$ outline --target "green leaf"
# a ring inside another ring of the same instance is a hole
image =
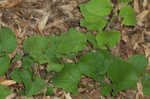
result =
[[[81,57],[81,59],[80,59],[78,64],[80,68],[80,72],[81,70],[82,74],[86,74],[85,75],[90,77],[97,81],[99,81],[105,78],[103,76],[107,70],[109,65],[108,66],[109,62],[112,62],[108,59],[112,56],[106,51],[104,50],[100,50],[96,52],[90,52]]]
[[[133,1],[131,0],[119,0],[119,2],[121,2],[128,3]]]
[[[99,86],[103,88],[101,89],[100,92],[103,96],[110,96],[110,94],[112,91],[112,86],[106,83],[103,83]]]
[[[110,31],[100,32],[96,37],[96,38],[99,48],[106,48],[106,46],[107,46],[112,49],[113,47],[114,49],[114,47],[120,40],[120,32],[114,30]]]
[[[6,99],[6,97],[12,93],[12,91],[6,87],[1,85],[0,86],[0,99]]]
[[[11,53],[15,50],[17,46],[17,42],[15,34],[11,31],[11,29],[7,27],[4,27],[0,29],[0,55],[1,53],[1,52],[10,53]]]
[[[77,66],[74,64],[68,64],[70,63],[66,64],[65,65],[63,69],[63,70],[58,73],[56,73],[52,79],[52,84],[53,82],[54,87],[58,88],[62,88],[66,91],[70,92],[76,95],[77,95],[77,93],[78,83],[80,82],[81,74],[79,69],[78,66]]]
[[[27,88],[29,89],[26,89],[26,94],[27,96],[31,96],[37,94],[37,92],[38,92],[46,87],[44,80],[40,79],[42,78],[37,78],[37,77],[27,86],[31,86]]]
[[[37,35],[33,35],[35,36],[30,37],[25,40],[24,39],[23,45],[25,54],[26,53],[27,53],[35,59],[35,61],[39,61],[42,65],[42,63],[46,63],[47,61],[47,56],[45,55],[46,51],[46,50],[48,47],[48,38],[43,36]]]
[[[80,21],[80,25],[87,28],[89,30],[94,30],[101,31],[105,26],[107,22],[106,18],[104,17],[96,17],[94,16],[90,18],[94,19],[96,19],[91,22],[89,20],[91,19],[85,20],[87,19],[81,19]]]
[[[70,29],[69,30],[69,31],[64,33],[60,38],[59,41],[58,45],[57,43],[56,53],[64,54],[68,54],[68,55],[72,53],[75,53],[82,50],[86,45],[86,40],[87,40],[85,35],[80,32],[79,33],[76,29],[72,28]]]
[[[0,59],[0,76],[3,76],[7,71],[8,73],[8,70],[10,66],[10,59],[8,55],[4,55],[6,56],[1,56]]]
[[[80,5],[80,9],[84,8],[83,7],[90,13],[94,15],[101,16],[108,16],[106,15],[110,14],[111,10],[112,10],[112,6],[110,0],[90,0],[90,1],[84,4],[82,4]],[[84,12],[82,12],[82,13],[84,17]]]
[[[10,75],[11,79],[12,79],[16,81],[17,83],[21,83],[22,81],[22,77],[21,76],[22,74],[19,68],[15,68],[17,69],[13,70],[13,73],[12,71]]]
[[[147,76],[149,77],[147,77],[142,80],[143,90],[144,95],[149,96],[150,96],[150,75]]]
[[[43,79],[42,81],[42,79],[37,77],[33,78],[32,72],[28,70],[25,69],[25,70],[21,72],[19,69],[19,68],[15,69],[11,74],[11,78],[17,82],[20,83],[24,83],[25,89],[25,94],[26,96],[30,96],[34,95],[39,91],[45,88],[45,83]]]
[[[54,93],[53,89],[49,86],[47,87],[46,96],[52,96]]]
[[[122,7],[120,10],[120,14],[118,14],[122,17],[123,17],[122,25],[123,24],[129,26],[135,26],[136,24],[136,15],[133,8],[132,7],[127,5],[127,6]]]
[[[84,17],[85,18],[80,20],[80,25],[84,27],[85,27],[90,30],[94,30],[101,31],[105,26],[107,22],[106,17],[108,15],[109,15],[112,9],[111,3],[110,0],[92,0],[87,3],[83,4],[80,5],[80,9],[82,14]]]
[[[32,81],[32,72],[28,70],[20,71],[19,67],[18,69],[17,67],[13,72],[12,71],[10,75],[12,79],[19,83],[24,83],[26,87],[26,84],[28,87],[28,83],[29,85]]]
[[[145,72],[147,64],[148,64],[148,62],[145,56],[143,55],[137,55],[130,57],[128,60],[129,63],[133,65],[138,75],[139,77],[141,73],[142,74]]]
[[[123,60],[116,57],[114,57],[113,62],[109,68],[107,72],[107,75],[110,79],[112,81],[113,93],[115,96],[119,91],[124,90],[130,88],[135,88],[135,86],[137,82],[139,79],[136,74],[136,70],[135,70],[134,66],[128,63]]]
[[[34,66],[34,62],[32,58],[29,56],[24,56],[22,62],[22,67],[23,65],[24,69],[27,69]]]
[[[59,72],[63,69],[64,65],[65,64],[52,63],[51,63],[49,67],[47,69],[48,72],[52,71],[57,72]]]

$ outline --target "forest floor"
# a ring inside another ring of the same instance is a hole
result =
[[[38,34],[45,35],[53,34],[60,35],[60,33],[68,31],[69,27],[74,27],[79,29],[83,29],[81,28],[79,23],[82,16],[80,12],[79,5],[80,4],[89,1],[87,0],[0,0],[0,27],[7,26],[11,28],[16,35],[18,42],[18,47],[16,51],[12,54],[12,58],[15,53],[19,53],[23,54],[22,46],[22,42],[25,38],[34,34]],[[150,2],[147,1],[149,0],[140,0],[137,2],[138,0],[134,0],[134,1],[131,5],[133,6],[137,16],[137,25],[134,27],[126,27],[117,22],[112,23],[112,28],[117,30],[121,32],[121,40],[119,44],[112,50],[112,54],[118,56],[119,56],[126,60],[131,56],[135,55],[136,54],[145,54],[150,64],[150,57],[149,59],[150,53]],[[47,96],[46,99],[112,99],[112,97],[105,97],[101,96],[100,92],[100,88],[94,88],[94,84],[96,84],[96,82],[89,78],[85,77],[84,76],[80,82],[88,87],[84,87],[86,88],[79,87],[78,91],[79,95],[78,96],[74,96],[63,91],[59,89],[55,89],[55,94],[52,96]],[[121,92],[113,99],[140,99],[139,96],[139,91],[126,90],[126,91]],[[9,95],[7,99],[27,99],[25,96],[20,97],[15,93]],[[45,99],[41,96],[35,96],[33,97],[29,97],[28,99]],[[150,71],[150,66],[148,66],[146,71]],[[6,77],[2,78],[0,78],[0,80],[6,80]],[[150,97],[145,96],[144,99],[150,99]],[[18,88],[18,86],[12,85],[12,89],[14,87]],[[20,64],[19,60],[15,65],[16,65]],[[114,2],[114,6],[115,4],[115,0],[111,0]]]

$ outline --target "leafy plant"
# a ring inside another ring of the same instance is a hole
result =
[[[25,89],[24,93],[26,96],[30,96],[34,95],[39,91],[45,88],[46,86],[44,80],[40,79],[42,78],[34,77],[31,71],[27,70],[24,70],[22,73],[18,68],[11,73],[11,78],[19,83],[24,83],[25,87]]]
[[[46,88],[47,90],[46,95],[53,95],[53,90],[44,80],[32,73],[35,63],[45,66],[47,66],[47,72],[56,72],[50,80],[54,87],[63,89],[66,91],[77,95],[78,93],[77,89],[81,79],[82,75],[88,76],[96,81],[101,82],[100,88],[102,86],[101,94],[108,97],[111,93],[114,97],[120,91],[128,89],[136,89],[136,84],[140,79],[140,74],[144,77],[142,81],[144,94],[149,96],[149,75],[146,79],[145,74],[145,69],[148,63],[144,55],[136,55],[131,57],[126,61],[116,56],[113,56],[110,52],[106,51],[113,49],[120,40],[121,33],[108,27],[111,23],[108,23],[111,19],[109,15],[111,14],[118,18],[119,17],[123,18],[122,24],[126,26],[136,26],[136,19],[135,14],[132,7],[127,4],[133,0],[119,0],[118,4],[121,2],[126,4],[120,9],[120,14],[117,13],[119,9],[115,12],[112,8],[112,4],[110,0],[89,0],[88,2],[80,5],[80,9],[83,17],[80,21],[80,25],[90,31],[86,33],[79,32],[76,28],[70,28],[67,32],[63,33],[59,36],[51,35],[47,36],[35,35],[29,37],[23,41],[23,47],[25,55],[16,55],[12,62],[16,62],[18,60],[22,61],[22,68],[17,68],[11,72],[10,77],[18,83],[22,83],[24,86],[24,90],[19,94],[23,95],[30,96],[38,94],[38,92]],[[14,34],[10,29],[5,27],[5,28],[0,29],[0,65],[1,67],[0,72],[0,76],[3,76],[8,70],[10,66],[11,60],[8,56],[8,54],[14,51],[17,47],[16,38]],[[12,92],[9,89],[3,86],[0,86],[0,91],[3,91],[0,96],[3,99]],[[72,59],[72,63],[69,63],[63,60],[67,60]],[[87,46],[90,50],[88,52],[84,51]],[[110,80],[110,83],[105,81],[106,78]],[[91,34],[93,31],[97,33],[96,35]]]

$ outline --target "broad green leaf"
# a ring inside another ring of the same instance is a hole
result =
[[[10,75],[12,79],[19,83],[24,83],[25,89],[25,94],[28,93],[29,89],[30,89],[33,77],[31,76],[33,76],[31,71],[27,70],[22,71],[21,72],[19,68],[17,68],[10,74],[12,75]]]
[[[8,55],[4,55],[6,56],[0,56],[0,76],[3,76],[8,70],[10,66],[10,59]]]
[[[54,93],[53,89],[49,86],[47,87],[46,96],[52,96]]]
[[[16,69],[12,71],[10,75],[11,79],[12,79],[18,83],[22,83],[22,77],[21,76],[22,74],[19,68],[16,68]]]
[[[64,65],[65,64],[52,63],[50,63],[49,67],[47,69],[48,72],[52,71],[57,72],[59,72],[63,69]]]
[[[38,62],[43,63],[47,62],[47,56],[45,55],[46,51],[46,50],[48,47],[48,38],[43,36],[38,35],[34,35],[34,36],[28,38],[23,42],[24,52],[27,53],[35,59],[35,61],[40,61]]]
[[[25,70],[21,72],[18,68],[14,70],[11,74],[11,78],[17,82],[20,83],[24,83],[25,89],[25,95],[30,96],[34,95],[39,91],[45,88],[45,84],[44,80],[40,79],[42,78],[36,78],[38,77],[33,78],[32,72],[28,70]]]
[[[144,78],[142,81],[143,90],[142,90],[144,94],[144,95],[149,96],[150,96],[150,75],[147,76],[149,77]]]
[[[83,7],[90,13],[94,15],[101,16],[108,16],[106,15],[110,14],[111,10],[112,10],[112,6],[110,0],[90,0],[90,1],[84,4],[82,4],[80,5],[80,9],[84,8]],[[84,12],[81,13],[84,15]]]
[[[136,70],[135,70],[134,66],[128,63],[123,60],[116,57],[114,57],[113,62],[109,68],[107,72],[107,75],[110,79],[112,81],[113,93],[115,96],[119,91],[124,90],[130,88],[134,88],[136,84],[139,79],[136,74]]]
[[[135,26],[136,24],[136,15],[133,8],[132,7],[127,5],[128,6],[123,6],[120,10],[120,14],[118,14],[122,17],[123,17],[122,25],[123,24],[129,26]]]
[[[46,86],[44,80],[41,79],[41,78],[38,78],[36,77],[28,86],[30,86],[30,87],[28,87],[28,89],[26,89],[26,94],[27,96],[31,96],[37,94],[40,90],[44,89]],[[27,85],[26,86],[27,86]]]
[[[66,32],[60,37],[59,42],[57,45],[56,52],[57,53],[64,54],[68,54],[75,53],[82,50],[86,45],[86,40],[87,40],[85,35],[80,32],[79,32],[75,29],[71,28],[68,32]]]
[[[126,3],[127,2],[128,3],[133,1],[131,0],[119,0],[119,2],[123,2]]]
[[[24,69],[27,69],[34,66],[34,62],[32,58],[29,56],[24,56],[22,62],[22,67],[23,65]]]
[[[32,72],[28,70],[20,71],[19,67],[18,69],[17,67],[13,72],[12,71],[10,75],[12,79],[19,83],[24,83],[25,85],[25,86],[31,83],[32,81]]]
[[[85,18],[80,20],[80,25],[84,27],[85,27],[90,30],[94,30],[101,31],[105,26],[107,22],[106,17],[111,11],[112,7],[111,9],[111,4],[109,0],[92,0],[87,3],[83,4],[81,4],[80,7],[81,12],[84,17]]]
[[[96,38],[98,45],[99,48],[106,48],[106,46],[107,46],[112,49],[113,47],[114,49],[114,47],[120,40],[120,32],[113,30],[111,31],[100,32],[96,37]]]
[[[129,58],[128,61],[130,64],[134,65],[134,67],[139,77],[141,73],[142,74],[145,72],[147,64],[148,64],[148,62],[145,56],[141,54],[142,55],[136,55]]]
[[[7,27],[4,27],[0,29],[0,55],[1,53],[1,52],[10,53],[11,53],[15,50],[17,46],[17,42],[15,34],[11,31],[11,29]]]
[[[110,57],[112,56],[107,52],[104,50],[100,50],[96,52],[90,52],[81,57],[81,59],[80,59],[78,64],[80,68],[80,72],[81,70],[82,74],[86,74],[85,75],[90,77],[97,81],[99,81],[103,79],[104,78],[103,76],[106,71],[107,71],[109,65],[109,61],[111,63]]]
[[[78,83],[80,82],[81,74],[78,66],[74,64],[68,64],[70,63],[66,64],[65,65],[62,71],[59,72],[55,74],[53,78],[52,77],[52,82],[54,86],[54,87],[58,88],[62,88],[66,91],[70,92],[76,95],[77,95],[77,93]]]
[[[6,97],[12,93],[12,91],[6,87],[1,85],[0,86],[0,99],[6,99]]]
[[[88,21],[90,20],[82,19],[80,21],[80,25],[87,28],[89,30],[94,30],[101,31],[105,26],[107,22],[106,18],[105,17],[101,17],[97,18],[98,17],[94,17],[91,19],[96,19],[91,22]]]

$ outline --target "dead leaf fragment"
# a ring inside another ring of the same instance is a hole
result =
[[[140,12],[139,7],[139,0],[134,0],[134,9],[136,13],[139,13]]]
[[[15,82],[17,81],[11,80],[3,80],[5,81],[1,81],[0,84],[0,85],[9,86],[17,83]]]
[[[9,2],[3,7],[6,9],[11,8],[15,6],[20,4],[22,1],[23,0],[11,0],[11,2]]]
[[[149,10],[144,10],[144,11],[137,15],[137,17],[136,17],[138,22],[136,23],[140,26],[144,24],[143,23],[146,19],[147,15],[148,17]]]
[[[43,29],[44,29],[49,18],[50,13],[45,13],[41,19],[38,25],[38,27],[40,31],[41,33]]]
[[[136,96],[136,99],[144,99],[144,95],[142,90],[143,88],[142,83],[140,82],[137,83],[137,88],[138,92]]]

